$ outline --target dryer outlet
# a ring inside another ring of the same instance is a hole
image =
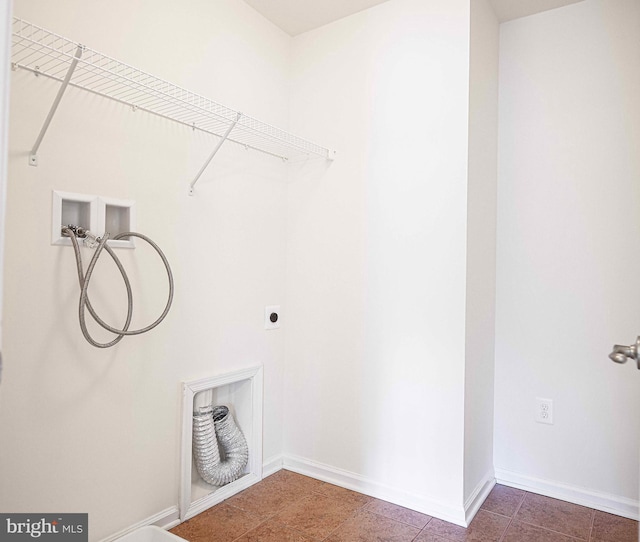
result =
[[[281,319],[280,306],[278,305],[265,306],[264,325],[265,329],[269,330],[274,329],[280,328],[281,323]]]

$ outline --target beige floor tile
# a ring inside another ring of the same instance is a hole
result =
[[[258,526],[262,520],[239,509],[223,503],[208,510],[172,529],[172,533],[191,542],[231,542],[248,531]]]
[[[414,542],[450,542],[450,540],[444,538],[428,532],[422,531],[418,537],[416,538]]]
[[[283,469],[273,475],[279,483],[284,485],[304,497],[314,491],[321,491],[327,484],[319,480],[290,471]]]
[[[278,478],[269,477],[232,497],[224,502],[230,505],[241,509],[249,513],[259,516],[264,519],[267,519],[302,497],[299,491],[292,491]]]
[[[508,526],[510,520],[506,517],[482,510],[480,510],[476,515],[468,528],[464,528],[435,518],[429,522],[416,542],[425,542],[427,534],[435,535],[454,542],[498,542]],[[422,534],[426,535],[423,539]]]
[[[282,470],[170,531],[190,542],[367,542],[632,542],[638,542],[638,522],[558,500],[499,485],[495,486],[470,526],[466,529],[399,506],[286,470]]]
[[[328,497],[339,499],[352,503],[361,507],[367,504],[373,500],[373,498],[360,493],[355,492],[335,485],[326,483],[324,486],[320,487],[317,491]]]
[[[365,510],[388,518],[403,523],[422,529],[432,518],[430,516],[378,499],[374,499],[363,508]]]
[[[346,500],[331,498],[319,493],[315,493],[290,505],[276,515],[274,519],[304,534],[309,537],[321,540],[325,538],[341,524],[354,515],[360,506]]]
[[[509,527],[502,542],[578,542],[577,539],[569,537],[565,535],[546,530],[541,528],[519,522],[514,520]]]
[[[366,511],[361,511],[343,523],[325,540],[328,542],[412,542],[421,529]]]
[[[480,509],[482,509],[509,517],[513,516],[524,497],[526,492],[522,490],[501,485],[495,485],[487,498]]]
[[[312,539],[306,537],[300,533],[284,525],[273,520],[268,520],[236,540],[235,542],[312,542]]]
[[[539,495],[527,493],[522,504],[515,517],[517,520],[547,529],[583,540],[587,540],[589,536],[593,511],[585,507]]]
[[[598,511],[595,511],[593,526],[591,537],[591,542],[638,542],[638,522],[633,520]]]

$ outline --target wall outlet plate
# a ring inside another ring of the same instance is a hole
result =
[[[280,327],[281,321],[280,306],[278,305],[265,306],[264,325],[265,329],[269,330],[273,329],[277,329]]]
[[[541,398],[536,398],[536,422],[540,423],[549,424],[553,424],[553,400],[549,399]]]

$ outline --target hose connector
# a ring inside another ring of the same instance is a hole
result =
[[[72,224],[70,224],[62,227],[61,231],[62,235],[68,236],[69,238],[70,234],[68,230],[70,230],[76,238],[80,238],[85,239],[89,231],[79,226]]]
[[[94,249],[101,243],[102,237],[98,237],[87,230],[84,230],[85,235],[84,240],[84,246],[89,248]],[[107,239],[110,234],[106,233]]]

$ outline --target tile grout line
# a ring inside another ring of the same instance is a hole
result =
[[[419,532],[423,530],[426,526],[433,518],[429,515],[430,519],[427,522],[422,528],[412,524],[390,517],[378,512],[370,510],[366,510],[370,503],[369,503],[363,507],[362,510],[368,513],[370,513],[380,517],[386,519],[411,527],[415,528],[419,530]],[[406,509],[409,510],[411,509]]]
[[[234,542],[251,532],[259,528],[268,522],[272,520],[276,523],[288,529],[291,529],[303,535],[307,538],[309,538],[307,535],[276,519],[279,513],[281,512],[290,505],[308,498],[310,497],[313,490],[310,490],[309,492],[302,495],[299,498],[277,510],[272,514],[266,516],[255,513],[229,503],[227,501],[233,498],[235,495],[215,506],[225,504],[250,516],[260,520],[260,523],[253,528],[246,531],[239,536],[235,538],[230,542]]]
[[[429,524],[434,518],[430,516],[430,518],[428,522],[425,525],[417,534],[412,541],[413,542],[415,542],[425,530]]]
[[[245,510],[242,507],[235,506],[226,502],[233,497],[230,498],[218,504],[217,506],[227,503],[230,507],[237,509],[251,517],[261,520],[259,524],[252,528],[246,531],[239,536],[233,539],[231,542],[235,542],[245,536],[249,533],[259,528],[271,520],[276,521],[275,518],[280,510],[276,511],[273,515],[263,516],[256,513]],[[279,524],[284,525],[283,523],[278,522]]]
[[[434,519],[439,519],[432,517],[423,528],[419,532],[413,540],[412,542],[415,542],[420,535],[424,532],[428,532],[426,530],[428,526],[432,521]],[[460,542],[455,540],[441,534],[433,534],[446,542]],[[478,512],[482,511],[488,513],[488,514],[511,519],[507,516],[481,508]],[[443,520],[438,520],[443,522],[450,523]],[[495,542],[499,542],[503,538],[501,536],[500,540]],[[464,528],[465,530],[469,528]]]
[[[249,515],[256,517],[256,519],[263,519],[260,523],[253,528],[243,533],[231,542],[235,542],[245,536],[249,533],[259,528],[266,523],[273,520],[274,522],[283,527],[297,533],[312,542],[320,542],[320,540],[310,536],[306,533],[278,519],[278,514],[286,509],[289,505],[295,503],[290,503],[277,510],[272,514],[268,516],[260,516],[249,512],[237,506],[229,505]],[[315,493],[324,497],[328,497],[322,493],[311,488],[307,493],[301,496],[299,500],[309,499]]]
[[[280,523],[280,525],[298,534],[304,538],[305,540],[309,540],[311,542],[321,542],[326,539],[318,539],[314,537],[313,537],[297,528],[284,523]]]
[[[528,492],[524,491],[522,497],[515,510],[510,518],[506,528],[504,532],[502,534],[498,542],[502,542],[504,541],[508,531],[514,520],[522,505],[523,504],[527,494],[527,493]]]
[[[520,523],[545,531],[563,536],[572,540],[583,542],[588,542],[588,539],[581,538],[577,537],[545,527],[531,523],[519,520]]]
[[[587,540],[590,542],[592,540],[594,524],[595,522],[595,518],[596,510],[592,508],[592,512],[591,523],[588,538]]]
[[[313,537],[299,529],[295,526],[289,524],[283,521],[279,521],[277,518],[278,514],[286,509],[290,505],[287,505],[280,510],[272,516],[272,519],[280,525],[297,533],[304,538],[312,542],[320,542],[327,538],[320,539]],[[298,500],[293,502],[291,505],[296,504],[294,503],[310,499],[314,493],[323,497],[330,498],[322,493],[310,488],[309,492],[301,496]]]
[[[350,516],[342,522],[325,537],[321,539],[313,537],[294,526],[278,520],[277,515],[290,505],[285,506],[268,519],[272,519],[282,526],[299,534],[310,541],[320,542],[327,539],[330,536],[345,523],[354,517],[370,503],[367,502],[354,510],[351,516]],[[305,494],[301,496],[298,502],[309,499],[315,495],[332,500],[345,500],[339,497],[332,497],[323,492],[320,488],[311,488]],[[323,485],[334,485],[319,480]],[[297,473],[300,476],[304,476]]]
[[[587,540],[580,538],[545,527],[522,520],[517,520],[522,523],[533,527],[539,529],[546,531],[566,537],[572,540],[575,540],[583,542],[589,542],[590,535],[591,533],[589,532]],[[514,520],[517,513],[518,513],[527,495],[532,493],[526,491],[522,501],[514,514],[513,518]],[[593,514],[596,510],[591,509]],[[533,495],[538,495],[537,493]],[[498,542],[502,542],[502,540]],[[592,518],[593,521],[593,515]]]
[[[442,521],[446,523],[450,523],[440,519],[438,518],[434,518],[432,517],[424,528],[419,532],[417,536],[414,540],[413,542],[424,532],[428,533],[426,530],[429,525],[433,520],[434,519],[439,519],[439,521]],[[439,534],[435,534],[433,535],[447,542],[456,542],[456,541],[443,535]]]
[[[228,503],[228,499],[223,501],[204,511],[203,513],[214,508],[225,504],[230,507],[240,511],[250,516],[260,520],[265,521],[271,518],[273,516],[266,516],[258,514],[252,511],[247,510],[239,506]],[[187,521],[189,521],[194,518],[189,518],[191,519]]]
[[[347,522],[364,512],[365,513],[370,514],[383,519],[389,521],[418,530],[417,534],[412,540],[412,542],[421,534],[424,528],[434,518],[425,514],[429,518],[423,527],[419,527],[413,524],[407,523],[379,512],[367,509],[369,506],[377,500],[381,500],[372,497],[372,500],[364,504],[354,511],[354,513],[327,535],[328,536],[322,540],[326,540],[332,536],[335,532],[338,529]],[[319,492],[323,496],[328,497],[328,496]],[[381,502],[387,502],[386,500]],[[401,508],[405,508],[398,505]]]
[[[328,540],[334,533],[346,523],[358,515],[359,511],[360,513],[368,503],[366,504],[361,506],[353,511],[352,515],[351,515],[337,526],[331,531],[323,538],[320,540],[324,541]]]
[[[270,519],[266,519],[253,528],[246,531],[239,536],[233,539],[231,542],[234,542],[240,539],[249,533],[259,528],[260,527]]]

